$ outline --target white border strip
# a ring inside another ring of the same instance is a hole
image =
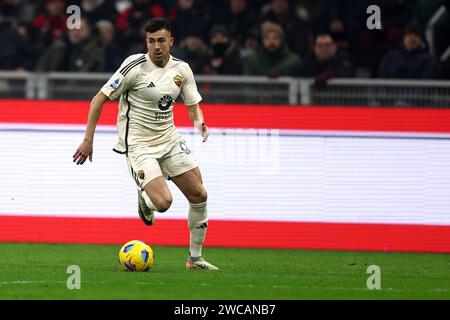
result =
[[[393,131],[367,131],[337,130],[308,130],[286,129],[247,128],[215,127],[217,128],[211,128],[211,134],[224,134],[222,133],[252,135],[261,130],[267,134],[266,130],[277,130],[281,136],[288,136],[337,137],[390,138],[425,139],[450,139],[450,133],[407,132]],[[85,132],[86,125],[58,124],[52,124],[6,123],[0,123],[0,130],[9,131],[33,131],[78,132]],[[98,125],[96,129],[96,133],[117,133],[117,129],[115,125]],[[176,127],[181,134],[196,134],[195,127]],[[240,130],[240,132],[232,132],[235,130]],[[249,132],[244,131],[249,130]]]

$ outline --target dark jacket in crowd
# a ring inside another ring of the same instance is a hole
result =
[[[409,51],[402,44],[398,49],[394,49],[388,52],[383,59],[379,71],[379,78],[404,79],[437,79],[439,71],[438,67],[438,63],[434,57],[430,54],[425,46],[415,50]]]
[[[223,75],[241,75],[243,72],[243,60],[240,54],[240,49],[236,41],[232,40],[226,48],[221,44],[212,46],[212,55],[210,58],[210,63],[207,69],[208,69],[206,73],[218,74]],[[215,59],[221,59],[222,63],[218,66],[216,66],[211,62]]]
[[[104,49],[94,38],[90,37],[83,40],[79,44],[72,45],[67,39],[54,41],[50,47],[44,52],[36,63],[35,70],[43,72],[58,71],[81,72],[103,72],[105,69]]]
[[[335,56],[327,61],[321,62],[318,61],[314,54],[309,55],[305,62],[301,72],[302,76],[307,77],[311,77],[313,78],[327,75],[328,78],[335,77],[353,77],[355,72],[354,67],[349,54],[344,50],[338,49]]]
[[[25,67],[24,63],[27,61],[27,57],[25,43],[19,35],[17,31],[12,27],[11,23],[7,21],[2,21],[4,22],[0,22],[0,37],[1,41],[0,50],[0,70],[14,70],[18,68]]]
[[[290,50],[286,44],[273,53],[267,52],[261,45],[247,60],[244,69],[244,74],[249,75],[262,75],[271,77],[282,76],[297,75],[301,67],[301,61],[299,56]]]
[[[189,36],[196,36],[200,37],[203,41],[207,41],[208,32],[211,22],[210,16],[197,9],[193,7],[193,8],[186,10],[182,10],[178,7],[175,11],[175,17],[172,23],[173,34],[176,38],[177,42],[181,42],[184,39]]]
[[[223,13],[219,20],[214,23],[216,23],[225,25],[231,36],[234,39],[243,47],[245,42],[245,37],[248,31],[259,27],[258,22],[258,16],[253,9],[248,6],[247,8],[238,14],[234,14],[227,8]]]
[[[115,72],[120,66],[125,58],[124,52],[122,47],[120,46],[115,42],[111,42],[109,45],[104,48],[104,62],[105,66],[104,71],[107,72]]]
[[[328,12],[330,5],[334,0],[293,0],[294,4],[296,4],[298,8],[301,8],[306,11],[306,15],[307,16],[303,17],[310,26],[314,28],[314,34],[320,31],[324,32],[328,31],[329,22]]]
[[[89,10],[82,5],[82,1],[80,1],[81,11],[82,16],[88,20],[92,25],[101,20],[108,20],[114,23],[117,17],[117,12],[115,6],[115,1],[105,1],[96,7]]]

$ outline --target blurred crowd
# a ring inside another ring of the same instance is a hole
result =
[[[365,77],[403,79],[450,79],[450,0],[158,0],[82,0],[76,1],[54,0],[0,0],[0,70],[26,70],[42,72],[59,71],[82,72],[114,72],[126,56],[146,51],[143,26],[150,17],[164,16],[172,22],[175,45],[171,54],[189,63],[195,74],[246,75],[313,77],[317,86],[324,85],[328,79],[335,77]],[[378,5],[381,10],[381,30],[369,30],[365,24],[370,15],[366,12],[368,5]],[[79,29],[68,30],[66,21],[71,16],[65,11],[69,5],[77,5],[81,10],[81,25]]]

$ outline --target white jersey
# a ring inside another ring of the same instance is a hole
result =
[[[109,99],[114,100],[120,96],[117,124],[119,136],[119,140],[113,150],[119,153],[126,154],[129,150],[140,146],[151,147],[156,157],[166,152],[173,143],[181,138],[175,127],[173,117],[173,110],[176,99],[180,95],[185,105],[190,106],[199,103],[202,98],[198,92],[192,71],[187,63],[170,56],[168,63],[162,68],[154,65],[147,54],[136,54],[127,58],[120,67],[102,88],[101,90]]]

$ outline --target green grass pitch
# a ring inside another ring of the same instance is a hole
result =
[[[153,247],[155,254],[155,267],[149,272],[141,273],[120,271],[117,259],[119,246],[97,245],[25,244],[0,243],[0,299],[112,299],[201,300],[300,299],[450,299],[450,255],[365,252],[248,249],[204,248],[204,257],[220,267],[221,271],[185,270],[186,248],[172,247]],[[81,270],[81,290],[67,290],[66,281],[69,276],[66,272],[69,265],[78,265]],[[369,290],[366,285],[369,275],[366,268],[370,265],[379,265],[381,273],[381,290]]]

